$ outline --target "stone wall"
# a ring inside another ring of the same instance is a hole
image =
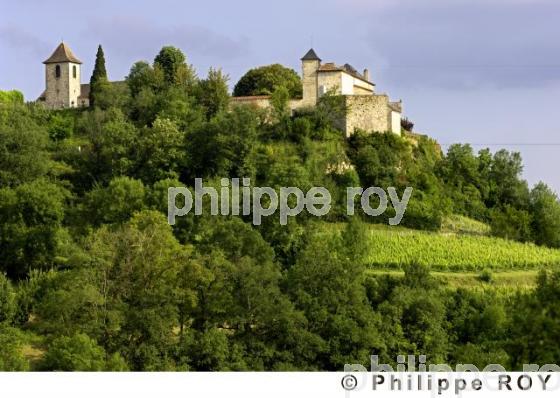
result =
[[[341,94],[345,88],[342,85],[342,81],[341,77],[342,73],[338,71],[333,71],[331,72],[319,72],[318,77],[317,83],[319,88],[319,93],[323,94],[330,91],[334,91],[337,94]]]
[[[242,97],[231,97],[230,102],[230,106],[243,105],[253,106],[261,109],[268,109],[272,107],[270,96],[244,96]],[[307,107],[312,107],[305,102],[301,99],[290,99],[287,104],[288,108],[293,113],[295,110]]]
[[[252,96],[232,97],[230,101],[231,105],[247,105],[254,106],[260,108],[266,109],[271,107],[270,96],[266,95],[261,96]]]
[[[347,109],[345,120],[341,124],[347,137],[353,134],[356,128],[369,132],[386,132],[391,131],[391,117],[390,110],[388,105],[389,99],[387,95],[361,95],[345,96],[345,105]]]
[[[346,115],[336,123],[336,127],[344,131],[345,135],[348,137],[353,134],[356,129],[360,129],[369,132],[391,132],[401,135],[401,113],[390,109],[388,96],[384,94],[378,95],[367,94],[365,95],[347,95],[343,96],[346,109]],[[248,96],[246,97],[232,97],[230,102],[231,106],[242,105],[247,105],[256,107],[262,109],[267,109],[271,107],[270,96]],[[308,103],[301,99],[293,99],[289,101],[288,106],[292,112],[297,109],[309,107]]]

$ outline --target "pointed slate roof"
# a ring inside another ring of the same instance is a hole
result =
[[[72,52],[70,48],[62,41],[49,58],[43,62],[44,64],[55,63],[59,63],[70,62],[79,64],[83,64]]]
[[[317,55],[313,49],[312,48],[300,59],[303,60],[316,60],[321,61],[321,60]]]

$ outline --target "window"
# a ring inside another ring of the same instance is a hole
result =
[[[73,78],[77,78],[77,68],[74,64],[73,69]]]
[[[55,76],[56,78],[60,78],[61,76],[61,70],[60,65],[56,65],[55,70]]]

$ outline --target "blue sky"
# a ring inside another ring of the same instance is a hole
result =
[[[152,59],[161,46],[169,44],[180,47],[202,77],[210,66],[221,67],[230,75],[232,84],[250,67],[278,62],[299,70],[299,59],[312,45],[324,61],[353,64],[359,70],[368,67],[379,92],[388,92],[393,99],[403,99],[406,115],[415,122],[416,129],[433,137],[442,143],[469,142],[477,149],[487,146],[494,150],[501,147],[522,152],[525,165],[525,176],[532,185],[542,179],[560,193],[560,125],[558,118],[560,103],[560,3],[556,0],[288,0],[269,2],[248,0],[226,1],[106,1],[0,0],[0,89],[19,89],[30,99],[37,98],[44,86],[43,60],[49,56],[61,39],[65,40],[84,63],[83,80],[89,80],[97,44],[103,44],[110,79],[122,80],[134,61]]]

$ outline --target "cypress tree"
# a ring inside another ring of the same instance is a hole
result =
[[[101,45],[99,45],[97,50],[95,63],[94,68],[92,75],[90,79],[90,107],[94,108],[95,104],[95,98],[102,90],[102,89],[108,85],[108,81],[106,69],[105,64],[105,59],[103,50]]]

